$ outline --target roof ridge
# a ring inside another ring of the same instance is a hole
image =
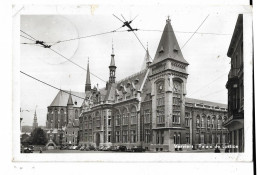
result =
[[[118,84],[122,82],[135,76],[139,75],[143,73],[147,70],[147,68],[143,70],[142,70],[127,77],[125,77],[125,78],[115,82]]]

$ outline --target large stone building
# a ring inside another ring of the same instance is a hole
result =
[[[228,89],[228,118],[224,124],[224,126],[228,128],[230,132],[230,144],[238,147],[230,149],[233,152],[244,152],[244,66],[243,61],[244,57],[243,32],[243,16],[241,13],[238,17],[234,31],[228,51],[227,55],[231,58],[231,68],[228,76],[228,80],[226,84],[226,88]]]
[[[50,106],[48,106],[48,110],[46,124],[45,132],[47,133],[48,138],[50,141],[54,141],[57,145],[77,145],[79,125],[79,116],[81,112],[81,105],[83,102],[84,97],[85,99],[85,93],[66,91],[65,92],[61,90],[60,90],[52,102]],[[80,98],[77,97],[82,97]]]
[[[227,106],[223,104],[188,98],[186,96],[186,87],[188,76],[187,68],[189,64],[184,58],[171,25],[170,19],[167,19],[153,62],[147,48],[146,55],[146,65],[144,69],[122,80],[116,81],[116,68],[114,50],[112,50],[111,61],[109,68],[109,80],[104,88],[91,87],[89,63],[87,70],[87,76],[84,95],[85,99],[82,103],[78,103],[78,108],[74,108],[82,111],[79,116],[79,144],[97,146],[124,145],[130,148],[134,146],[141,146],[149,150],[162,151],[175,151],[177,144],[184,144],[191,145],[195,148],[202,145],[212,145],[228,143],[228,130],[221,125],[227,119]],[[56,112],[59,116],[60,107],[48,107],[49,111],[49,115]],[[56,127],[60,126],[55,120],[48,124]]]

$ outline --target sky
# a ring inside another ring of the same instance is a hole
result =
[[[112,31],[122,26],[121,22],[112,15],[114,14],[121,18],[121,13],[128,20],[136,18],[131,24],[133,28],[142,29],[136,33],[145,47],[148,45],[149,52],[153,59],[164,27],[166,23],[167,16],[170,16],[172,26],[181,48],[188,41],[182,51],[184,58],[189,62],[188,71],[189,74],[187,82],[187,97],[227,104],[227,91],[225,87],[230,66],[230,58],[226,56],[237,18],[239,12],[246,10],[241,7],[232,9],[232,8],[185,7],[154,6],[106,6],[88,7],[64,7],[48,8],[48,12],[42,15],[37,14],[37,9],[34,9],[34,14],[21,15],[20,25],[20,29],[37,39],[42,40],[51,44],[58,41],[86,36],[100,33]],[[126,27],[119,30],[124,31],[75,40],[54,44],[52,48],[70,60],[85,68],[89,59],[91,73],[107,81],[109,76],[109,67],[112,49],[112,40],[114,45],[115,60],[117,68],[116,73],[116,80],[120,80],[141,70],[145,54],[144,49],[132,32],[125,31]],[[86,71],[80,68],[48,49],[28,44],[20,44],[20,70],[60,89],[84,92],[86,76]],[[32,125],[34,111],[36,108],[39,125],[45,125],[47,112],[47,108],[55,97],[58,91],[26,76],[22,74],[20,76],[20,105],[22,110],[21,115],[23,119],[22,125]],[[105,82],[103,82],[91,74],[91,80],[92,86],[97,85],[101,88],[105,86]],[[31,41],[21,37],[19,43],[31,43]],[[201,24],[201,26],[195,35],[189,40],[192,35]]]

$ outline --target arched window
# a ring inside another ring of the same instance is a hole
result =
[[[217,129],[221,129],[221,119],[222,121],[221,115],[218,119],[217,124]]]
[[[65,125],[65,121],[64,121],[65,119],[63,107],[60,111],[60,116],[61,114],[60,121],[61,127]]]
[[[119,126],[120,124],[120,116],[118,110],[115,114],[115,126]]]
[[[215,129],[215,116],[213,116],[212,119],[211,123],[212,127],[212,129]]]
[[[132,107],[131,112],[131,124],[136,124],[137,122],[137,117],[136,108],[134,107]]]
[[[197,128],[201,127],[200,126],[200,116],[198,115],[197,114],[196,123]]]
[[[78,119],[79,118],[78,114],[78,110],[76,108],[75,113],[75,119]]]
[[[59,110],[55,109],[54,116],[54,128],[58,128],[58,111]]]
[[[123,125],[128,125],[128,119],[129,121],[128,117],[128,114],[126,109],[124,109],[122,116],[123,121]]]
[[[210,128],[210,116],[208,116],[207,119],[207,128]]]
[[[100,113],[97,111],[95,114],[95,125],[96,127],[100,127],[101,125],[101,120]]]
[[[205,126],[205,116],[202,116],[201,121],[201,127],[204,128]]]

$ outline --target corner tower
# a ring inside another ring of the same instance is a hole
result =
[[[115,83],[115,77],[116,79],[115,74],[117,66],[116,68],[115,64],[115,61],[114,56],[115,58],[113,43],[112,45],[112,49],[111,60],[109,68],[110,74],[109,79],[109,83]]]
[[[186,132],[185,123],[185,106],[186,84],[188,75],[187,70],[188,63],[183,56],[175,35],[171,24],[171,20],[168,18],[165,26],[153,61],[150,66],[151,71],[149,77],[152,87],[152,120],[153,138],[156,149],[160,149],[163,145],[168,144],[165,148],[166,150],[175,151],[174,144],[181,144],[185,143],[185,136]],[[171,143],[164,143],[165,140],[169,140]]]

